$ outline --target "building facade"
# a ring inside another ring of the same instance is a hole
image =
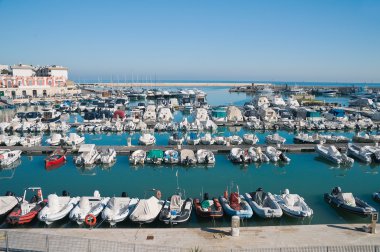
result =
[[[14,99],[30,98],[32,97],[37,98],[50,97],[59,95],[76,94],[81,91],[75,87],[74,83],[68,80],[68,68],[59,66],[35,67],[28,65],[23,65],[19,65],[11,66],[11,74],[0,75],[0,96],[3,96]]]

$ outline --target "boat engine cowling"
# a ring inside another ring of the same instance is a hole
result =
[[[128,196],[126,192],[122,192],[121,197],[125,197],[124,198]]]
[[[14,193],[10,191],[7,191],[5,194],[5,196],[14,196]]]
[[[68,191],[64,190],[62,192],[62,196],[70,196],[70,193]]]

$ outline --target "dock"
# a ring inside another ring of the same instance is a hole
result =
[[[377,252],[380,248],[380,233],[372,234],[361,231],[364,224],[300,225],[280,226],[241,227],[239,237],[230,236],[230,228],[218,228],[214,227],[196,228],[123,228],[104,229],[100,228],[95,229],[77,228],[28,228],[6,229],[0,230],[0,251],[16,251],[89,251],[93,252],[102,251],[165,251],[179,252],[190,251],[226,251],[287,252],[323,252],[334,251]],[[7,241],[2,243],[2,239]]]
[[[211,151],[216,154],[228,154],[232,148],[238,148],[247,149],[252,146],[256,147],[260,147],[263,149],[269,145],[265,144],[258,144],[254,145],[176,145],[154,146],[142,146],[138,145],[130,146],[120,146],[100,145],[96,146],[98,151],[109,148],[114,148],[118,155],[129,155],[133,152],[137,150],[143,150],[147,152],[151,150],[156,149],[164,151],[172,149],[180,151],[182,149],[189,149],[195,152],[201,149],[207,149]],[[43,155],[51,153],[55,150],[62,147],[58,146],[0,146],[0,149],[21,150],[23,154],[28,155]],[[276,147],[279,150],[290,153],[314,152],[316,144],[284,144],[279,146],[271,145]],[[75,155],[79,148],[74,148],[71,146],[65,146],[68,155]],[[345,151],[347,147],[347,143],[338,143],[333,145],[337,147],[337,149],[341,151]],[[363,143],[355,143],[358,145],[373,145],[375,144]],[[325,146],[329,146],[329,144],[325,144]]]

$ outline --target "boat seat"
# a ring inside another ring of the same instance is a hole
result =
[[[341,193],[339,194],[338,195],[338,199],[339,199],[345,203],[346,204],[350,206],[354,207],[356,206],[356,202],[354,196],[353,197],[352,193]]]

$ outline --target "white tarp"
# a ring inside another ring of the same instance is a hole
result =
[[[159,213],[162,208],[162,206],[159,202],[159,200],[155,197],[153,196],[148,199],[144,199],[140,200],[136,207],[136,208],[130,216],[131,220],[136,221],[147,221],[152,219],[156,217]]]

